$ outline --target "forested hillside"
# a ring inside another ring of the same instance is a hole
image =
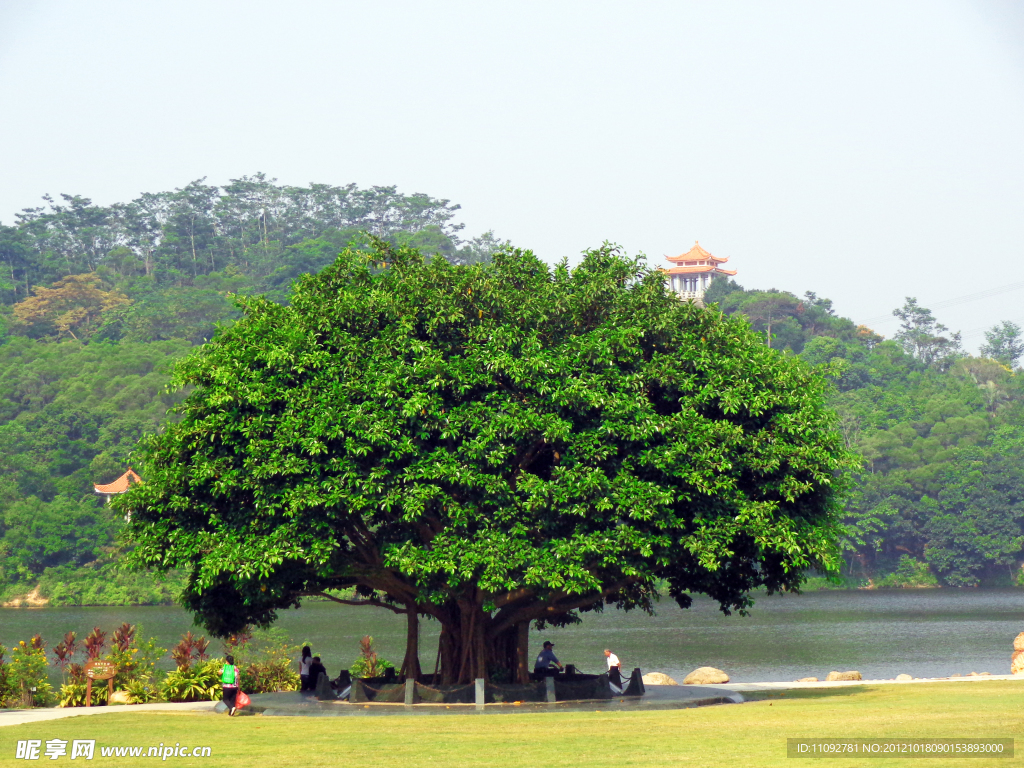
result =
[[[863,469],[846,509],[845,572],[851,579],[890,586],[936,584],[955,586],[1024,583],[1019,566],[1024,553],[1024,384],[1015,370],[1024,350],[1019,326],[1006,322],[988,331],[981,357],[968,357],[961,349],[958,335],[952,334],[912,298],[893,313],[901,320],[901,330],[889,341],[833,312],[830,302],[807,293],[803,299],[782,291],[745,291],[734,283],[719,282],[707,296],[726,313],[744,313],[775,347],[801,356],[813,365],[835,365],[835,405],[847,444],[863,457]]]
[[[55,604],[163,602],[172,599],[177,584],[118,571],[117,525],[91,486],[124,473],[138,436],[157,427],[176,398],[164,391],[172,363],[238,314],[232,294],[262,294],[286,303],[291,283],[299,274],[318,271],[365,231],[462,264],[489,259],[498,244],[491,233],[465,241],[453,219],[458,206],[423,195],[402,195],[393,188],[287,187],[259,175],[217,187],[200,180],[172,192],[146,194],[129,203],[101,206],[72,195],[23,212],[11,226],[0,226],[0,597],[7,599],[34,590]],[[707,298],[722,312],[744,314],[772,347],[830,369],[835,381],[835,404],[846,441],[865,459],[847,510],[844,572],[851,584],[972,586],[981,583],[1018,583],[1024,548],[1024,387],[1014,371],[1024,349],[1019,328],[1007,322],[991,330],[981,358],[968,357],[928,310],[911,300],[896,311],[903,328],[890,340],[835,314],[828,299],[773,290],[756,292],[722,280],[714,284]]]
[[[0,226],[0,600],[22,595],[39,585],[41,596],[57,603],[140,603],[170,601],[177,586],[117,570],[117,525],[92,489],[93,482],[108,482],[126,471],[130,453],[141,433],[155,429],[175,399],[164,391],[173,361],[211,337],[217,325],[238,316],[232,294],[262,293],[278,301],[287,301],[290,283],[300,274],[318,271],[365,232],[461,263],[488,259],[497,244],[490,232],[467,242],[453,219],[458,206],[423,195],[402,195],[391,187],[282,186],[260,174],[218,187],[199,180],[175,191],[143,195],[128,203],[100,207],[84,197],[66,195],[21,213],[12,226]]]

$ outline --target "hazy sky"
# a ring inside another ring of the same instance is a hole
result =
[[[261,170],[285,183],[389,184],[459,202],[468,234],[488,229],[553,261],[609,239],[657,263],[699,241],[715,255],[729,256],[742,285],[831,296],[838,311],[890,335],[895,323],[883,318],[909,294],[927,305],[1018,282],[1022,287],[935,312],[974,348],[984,328],[1001,319],[1024,319],[1024,5],[1011,0],[899,2],[488,2],[33,2],[0,0],[0,221],[47,193],[80,193],[104,204],[206,178],[215,183]]]

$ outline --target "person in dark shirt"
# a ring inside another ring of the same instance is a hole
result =
[[[309,690],[315,691],[317,687],[317,683],[319,679],[320,673],[327,674],[326,668],[321,662],[321,658],[318,656],[313,656],[311,666],[310,664],[309,681]]]
[[[543,649],[536,659],[534,667],[534,675],[538,678],[554,674],[553,666],[559,670],[563,670],[563,666],[558,660],[553,651],[554,644],[550,641],[545,641],[543,645]]]

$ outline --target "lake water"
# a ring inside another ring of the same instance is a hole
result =
[[[807,676],[823,677],[831,670],[858,670],[868,679],[891,678],[903,672],[921,678],[973,672],[1008,673],[1014,637],[1024,629],[1024,590],[928,590],[836,591],[759,598],[749,616],[723,616],[709,599],[696,599],[690,610],[682,611],[669,599],[661,601],[656,616],[616,611],[585,615],[582,625],[531,634],[531,651],[536,652],[545,638],[555,641],[558,658],[587,672],[601,672],[605,647],[616,651],[625,667],[664,672],[679,680],[697,666],[715,666],[728,672],[734,682],[785,681]],[[296,644],[309,642],[333,673],[355,660],[360,636],[371,634],[381,655],[399,665],[404,654],[404,618],[383,610],[320,602],[281,612],[279,624]],[[108,631],[124,621],[139,625],[144,635],[156,637],[163,647],[171,647],[187,629],[201,633],[184,611],[175,607],[0,609],[0,644],[8,646],[39,631],[50,649],[66,631],[75,630],[81,639],[94,625]],[[421,663],[425,670],[433,670],[438,630],[435,622],[421,622]]]

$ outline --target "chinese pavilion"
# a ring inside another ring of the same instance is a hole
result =
[[[106,484],[94,484],[95,493],[106,495],[106,502],[109,502],[111,496],[126,492],[132,483],[142,483],[141,479],[130,467],[127,472],[110,483]]]
[[[691,301],[703,305],[703,295],[714,278],[720,275],[732,276],[738,273],[734,270],[721,269],[720,265],[728,261],[728,257],[723,258],[714,256],[700,246],[698,241],[686,254],[665,258],[675,266],[662,270],[666,276],[666,285],[684,301]]]

